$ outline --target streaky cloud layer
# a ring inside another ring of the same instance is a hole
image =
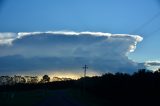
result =
[[[146,61],[145,64],[147,66],[160,66],[160,61]]]
[[[137,43],[143,40],[142,36],[137,35],[121,34],[115,34],[99,32],[91,32],[57,31],[49,31],[47,32],[30,32],[8,33],[0,33],[0,72],[6,71],[10,72],[14,71],[16,72],[25,71],[29,72],[33,71],[46,70],[57,71],[57,70],[61,71],[70,70],[71,72],[81,70],[82,65],[86,64],[89,65],[89,69],[93,71],[101,73],[108,72],[115,72],[119,71],[124,72],[133,72],[140,68],[144,68],[145,66],[144,64],[140,64],[131,60],[127,57],[129,53],[134,51],[136,49]]]

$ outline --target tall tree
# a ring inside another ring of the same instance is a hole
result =
[[[44,75],[42,79],[43,80],[41,81],[45,83],[50,81],[50,77],[48,75]]]

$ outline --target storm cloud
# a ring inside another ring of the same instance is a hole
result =
[[[129,59],[128,58],[128,54],[135,51],[137,43],[144,39],[140,36],[136,35],[122,34],[116,34],[97,32],[76,32],[58,31],[50,32],[30,32],[8,33],[0,33],[0,72],[27,72],[48,70],[53,71],[68,71],[75,72],[81,69],[84,64],[86,64],[89,66],[89,70],[101,73],[110,72],[133,72],[140,68],[144,68],[145,66]]]

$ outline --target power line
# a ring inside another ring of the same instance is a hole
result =
[[[156,18],[160,16],[160,11],[157,13],[147,21],[140,26],[131,33],[136,33],[140,31],[153,22]]]
[[[157,28],[157,29],[153,31],[146,34],[147,35],[151,35],[152,34],[153,35],[160,31],[160,27]]]

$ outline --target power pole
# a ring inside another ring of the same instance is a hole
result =
[[[88,66],[86,65],[83,67],[84,71],[84,79],[86,76],[86,72],[88,68]]]
[[[88,66],[86,65],[83,67],[82,67],[84,70],[84,77],[83,81],[82,90],[83,93],[81,94],[85,95],[86,85],[86,72],[88,68]]]

